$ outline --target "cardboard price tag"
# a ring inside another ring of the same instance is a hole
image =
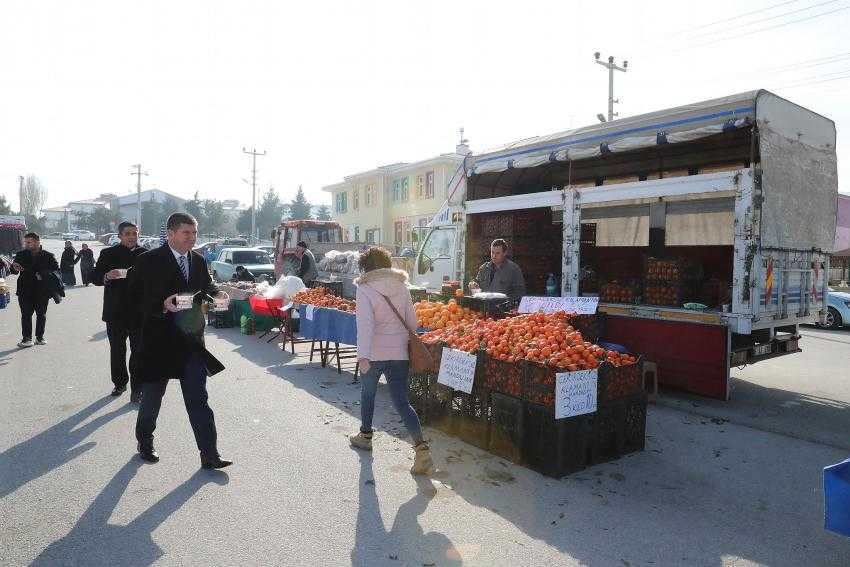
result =
[[[441,362],[438,377],[438,383],[466,393],[471,393],[474,381],[477,362],[477,356],[459,350],[443,347]]]
[[[592,413],[597,410],[597,397],[598,369],[592,369],[556,374],[555,411],[555,418],[559,419]]]
[[[592,297],[580,297],[576,296],[556,297],[544,297],[526,296],[521,299],[518,311],[521,313],[534,313],[540,311],[547,313],[553,313],[559,311],[571,312],[579,314],[595,314],[597,310],[599,300],[598,296]]]
[[[306,310],[305,316],[306,314],[306,320],[313,321],[314,319],[314,311],[315,307],[313,305],[307,304],[305,312]]]

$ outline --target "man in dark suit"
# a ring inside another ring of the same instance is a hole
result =
[[[138,256],[145,252],[144,248],[138,247],[138,229],[135,224],[126,221],[118,224],[118,235],[120,242],[101,251],[91,277],[95,285],[104,287],[104,297],[102,315],[102,320],[106,323],[107,335],[110,347],[111,378],[114,385],[111,396],[119,396],[125,392],[129,380],[131,392],[130,402],[139,403],[141,392],[138,377],[138,319],[134,302],[128,299],[126,275]],[[129,372],[127,366],[127,339],[130,343]]]
[[[205,349],[204,336],[205,320],[201,305],[206,295],[211,297],[218,294],[203,257],[192,250],[197,238],[197,221],[188,213],[174,213],[167,220],[167,245],[144,253],[138,257],[129,273],[129,293],[140,309],[139,363],[138,367],[142,388],[142,396],[136,424],[136,436],[140,455],[145,461],[156,462],[160,459],[153,445],[153,434],[164,393],[169,379],[179,379],[185,405],[200,454],[202,468],[211,469],[223,468],[233,463],[220,458],[217,448],[217,435],[213,412],[208,404],[206,378],[225,368]],[[188,309],[181,309],[177,302],[178,295],[191,297]]]
[[[12,265],[12,273],[19,274],[16,294],[19,299],[21,313],[22,339],[17,345],[22,348],[32,347],[32,315],[36,314],[36,326],[35,331],[36,345],[46,345],[44,335],[46,324],[46,313],[49,300],[55,291],[51,289],[52,272],[58,271],[59,266],[54,255],[42,249],[39,235],[33,232],[25,234],[24,241],[25,249],[15,255]]]

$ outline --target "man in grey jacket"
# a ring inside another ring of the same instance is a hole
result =
[[[516,301],[525,295],[526,289],[522,271],[518,265],[507,258],[507,242],[502,239],[497,239],[492,242],[490,249],[491,261],[484,263],[479,269],[476,279],[469,284],[470,288],[480,288],[481,291],[490,292],[504,293],[512,300]]]
[[[300,265],[295,275],[302,280],[306,286],[310,287],[310,283],[317,279],[318,275],[316,261],[314,256],[304,241],[299,241],[297,244],[295,254],[300,261]]]

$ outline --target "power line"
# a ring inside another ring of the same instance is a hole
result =
[[[808,21],[838,12],[847,10],[850,6],[844,6],[846,7],[839,8],[811,16],[794,20],[771,26],[754,30],[740,34],[703,43],[692,46],[688,49],[703,47],[716,44],[722,42],[756,34],[759,33],[776,29],[791,25]]]
[[[683,33],[687,33],[713,26],[719,24],[724,23],[752,15],[771,10],[772,9],[798,2],[800,0],[788,0],[761,9],[755,10],[705,24],[677,32],[672,35],[678,35]]]
[[[824,83],[836,81],[841,80],[850,79],[850,73],[848,75],[815,81],[811,81],[811,82],[782,87],[784,89],[792,89]]]
[[[813,9],[838,2],[840,0],[830,0],[795,10],[756,20],[731,27],[704,33],[693,37],[692,39],[696,39],[743,28],[757,24],[796,14]]]

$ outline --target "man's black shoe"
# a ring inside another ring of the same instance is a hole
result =
[[[116,397],[120,396],[122,394],[126,391],[126,387],[120,387],[116,386],[111,393],[111,396]]]
[[[136,404],[140,404],[142,395],[141,396],[141,392],[131,392],[130,401],[132,403]]]
[[[148,446],[146,447],[139,443],[137,448],[139,454],[142,459],[148,462],[153,463],[157,463],[159,460],[159,456],[152,446]]]
[[[219,457],[209,460],[202,457],[201,460],[201,465],[203,469],[221,469],[230,466],[232,463],[232,461],[224,460]]]

